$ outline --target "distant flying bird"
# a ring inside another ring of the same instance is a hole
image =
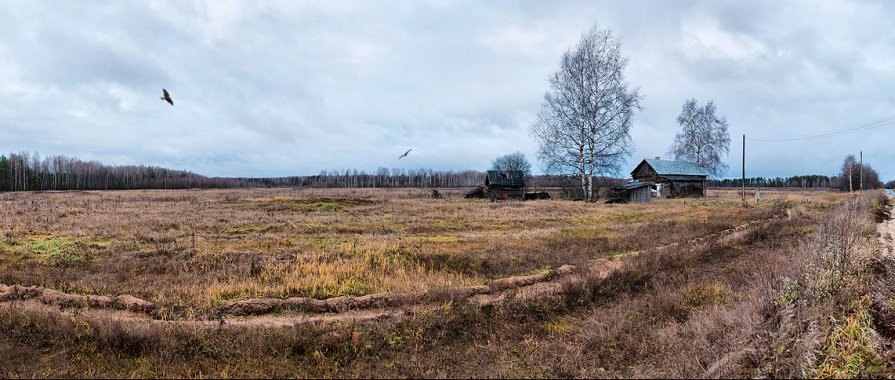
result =
[[[167,101],[172,107],[174,104],[172,98],[171,99],[170,95],[167,90],[163,88],[163,96],[159,99]]]
[[[407,156],[412,149],[413,148],[409,149],[402,155],[397,159],[401,159]]]

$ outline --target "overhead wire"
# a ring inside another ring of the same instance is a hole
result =
[[[895,116],[891,116],[857,126],[839,130],[830,131],[812,135],[807,135],[788,138],[747,138],[748,141],[769,142],[779,142],[794,141],[809,140],[833,137],[869,130],[895,124]]]

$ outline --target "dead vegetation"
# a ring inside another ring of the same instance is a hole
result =
[[[200,376],[393,377],[861,377],[891,375],[886,349],[895,322],[891,289],[891,262],[879,257],[873,220],[873,202],[888,205],[883,198],[867,195],[836,205],[840,195],[814,194],[781,194],[761,207],[740,209],[731,195],[685,202],[659,202],[649,207],[590,207],[575,215],[576,204],[545,202],[537,207],[539,217],[520,213],[535,203],[495,205],[504,213],[527,216],[534,228],[524,232],[539,238],[525,241],[535,252],[566,247],[589,259],[615,257],[622,263],[604,279],[560,281],[563,296],[502,305],[467,306],[449,301],[401,319],[369,324],[304,324],[272,329],[237,328],[211,329],[172,324],[146,324],[0,306],[0,360],[0,376],[132,376],[145,377]],[[712,217],[705,223],[700,212],[716,209],[735,221],[767,220],[730,238],[706,238],[699,244],[684,244],[631,256],[635,246],[613,246],[608,236],[630,237],[642,232],[656,245],[712,231]],[[477,219],[450,218],[447,213],[444,220],[467,223],[464,228],[435,235],[405,234],[402,238],[427,249],[482,239],[495,246],[501,229],[474,228]],[[418,200],[389,197],[341,211],[351,213],[371,207],[384,214],[395,204],[409,205]],[[484,202],[474,202],[461,211],[487,214],[498,226],[505,221]],[[520,253],[530,263],[517,264],[515,274],[543,274],[542,262]],[[585,242],[601,248],[614,247],[613,254],[595,254]],[[351,246],[353,238],[331,245],[329,241],[319,243],[330,248]],[[549,241],[562,233],[575,235],[563,244]],[[283,252],[268,257],[264,269],[284,255],[298,252]],[[189,254],[189,244],[182,244],[171,257]],[[439,267],[442,272],[463,267],[463,262]],[[450,195],[440,207],[459,207]],[[667,229],[655,228],[662,219],[674,221]],[[215,270],[238,264],[244,259],[232,259]],[[38,361],[15,360],[21,356],[44,358]],[[61,268],[41,263],[43,272]],[[314,211],[312,221],[330,214]],[[202,255],[205,246],[200,241],[196,255]],[[417,220],[426,220],[427,212],[421,210]],[[510,260],[495,251],[496,260]],[[564,254],[556,254],[557,261],[570,258]],[[282,232],[255,232],[274,236]]]
[[[732,196],[717,196],[702,200],[678,200],[634,207],[618,207],[559,201],[509,202],[464,201],[457,193],[444,190],[445,199],[430,199],[423,190],[279,190],[245,190],[11,193],[0,195],[0,283],[43,286],[75,294],[110,296],[129,294],[158,304],[169,319],[209,316],[220,306],[241,299],[303,297],[318,299],[393,291],[413,292],[446,287],[484,285],[496,278],[535,273],[568,264],[583,265],[595,259],[618,257],[630,252],[703,236],[781,212],[769,206],[741,208]],[[821,197],[812,202],[830,203]]]

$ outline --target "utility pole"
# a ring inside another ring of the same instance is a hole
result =
[[[859,154],[860,156],[860,174],[859,178],[860,182],[860,190],[863,190],[864,188],[863,177],[863,153],[861,150]]]
[[[744,133],[742,143],[743,147],[742,154],[742,200],[745,204],[745,146],[746,138]]]

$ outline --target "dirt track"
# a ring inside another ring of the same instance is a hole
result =
[[[895,221],[891,218],[877,225],[877,229],[882,250],[882,255],[891,258],[895,258]],[[895,193],[891,190],[887,190],[887,194],[892,201],[895,201]],[[895,212],[895,205],[890,208],[890,212]],[[891,215],[895,216],[895,214]]]
[[[619,260],[598,259],[583,267],[565,265],[542,274],[510,277],[492,281],[489,285],[437,289],[421,292],[386,292],[357,297],[337,297],[321,300],[302,297],[249,299],[230,303],[219,308],[217,320],[187,320],[165,321],[156,316],[157,304],[128,295],[120,295],[116,297],[74,295],[38,286],[0,285],[0,307],[7,308],[51,311],[69,315],[84,315],[92,317],[158,324],[175,324],[202,327],[273,327],[309,323],[334,322],[359,322],[401,318],[421,311],[441,309],[456,304],[466,304],[485,306],[516,303],[559,296],[578,285],[604,278],[623,267],[629,258],[644,252],[655,254],[683,245],[700,246],[710,242],[726,243],[741,239],[750,231],[770,223],[766,220],[747,223],[727,230],[683,243],[676,243],[630,254]],[[885,222],[886,228],[895,229],[895,225]]]

